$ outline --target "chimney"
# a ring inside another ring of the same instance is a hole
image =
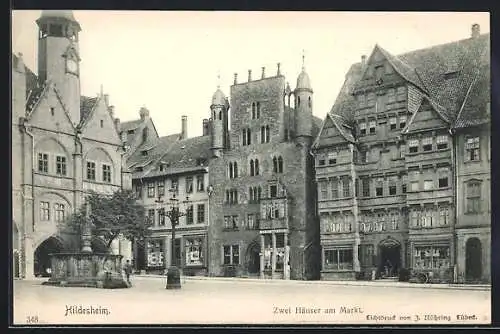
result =
[[[21,73],[25,73],[25,67],[23,57],[23,55],[20,51],[17,55],[18,61],[17,59],[17,64],[15,64],[17,72]]]
[[[252,71],[250,68],[248,71],[248,82],[252,81]]]
[[[118,132],[122,131],[121,130],[121,125],[120,120],[119,118],[115,118],[114,121],[115,126]]]
[[[363,68],[366,64],[366,55],[362,55],[361,58],[361,64]]]
[[[113,119],[114,117],[114,111],[115,107],[112,105],[108,107],[108,111],[110,114]]]
[[[471,28],[471,36],[472,38],[476,38],[479,37],[480,33],[480,25],[476,23],[477,24],[473,24]]]
[[[277,63],[277,76],[280,76],[281,74],[280,67],[280,63]]]
[[[236,73],[234,73],[234,84],[236,85],[238,83],[237,80],[238,74]]]
[[[262,67],[262,70],[261,79],[264,79],[265,77],[265,67]]]
[[[108,94],[104,94],[103,97],[104,97],[105,105],[108,106],[109,106],[109,96]]]
[[[145,119],[149,117],[149,110],[145,107],[141,107],[140,112],[139,110],[140,119],[144,121]]]
[[[181,139],[187,139],[187,116],[182,116],[181,123],[182,121],[181,128]]]
[[[203,136],[209,135],[209,123],[208,119],[203,119]]]

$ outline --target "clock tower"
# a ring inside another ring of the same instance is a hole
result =
[[[39,28],[38,55],[38,76],[42,82],[50,81],[54,83],[56,88],[60,94],[66,109],[70,116],[72,121],[75,126],[80,122],[80,73],[79,69],[80,65],[79,49],[78,44],[78,35],[81,30],[80,26],[74,17],[72,11],[60,10],[43,10],[41,16],[36,22]]]

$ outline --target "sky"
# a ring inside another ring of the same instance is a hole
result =
[[[211,98],[218,84],[227,96],[235,74],[238,73],[238,82],[246,82],[251,68],[253,80],[261,77],[261,68],[265,67],[266,76],[275,76],[278,61],[282,71],[293,90],[303,61],[314,91],[314,115],[323,119],[332,106],[345,79],[345,75],[351,64],[361,61],[361,55],[369,56],[376,43],[395,55],[414,50],[470,37],[472,23],[480,24],[481,33],[487,33],[491,30],[488,12],[281,12],[183,11],[73,11],[82,28],[79,42],[81,62],[80,66],[81,95],[96,96],[102,89],[115,107],[115,115],[123,122],[139,118],[139,109],[144,106],[148,109],[160,136],[181,132],[181,115],[188,116],[188,137],[202,135],[202,119],[209,118]],[[25,64],[37,73],[37,26],[35,22],[41,11],[12,11],[12,52],[23,52]]]

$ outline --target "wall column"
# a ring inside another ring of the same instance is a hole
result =
[[[25,236],[23,242],[23,247],[24,245],[22,252],[24,256],[24,261],[22,261],[24,265],[24,279],[33,279],[34,277],[34,256],[33,241],[31,237],[29,236]]]
[[[288,238],[288,234],[286,231],[284,234],[284,244],[285,248],[284,253],[284,266],[283,264],[284,272],[284,279],[286,280],[290,279],[290,269],[288,263],[289,265],[289,253]]]
[[[264,234],[260,234],[260,241],[261,245],[260,250],[260,278],[263,279],[264,277],[264,271],[265,261],[264,257],[265,251],[265,244],[264,246],[265,241]]]
[[[275,274],[276,268],[276,236],[275,232],[272,232],[272,276],[273,279]]]

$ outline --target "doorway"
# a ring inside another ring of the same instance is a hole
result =
[[[468,239],[466,243],[466,280],[470,282],[471,281],[480,281],[482,274],[482,248],[481,243],[479,239],[475,237]]]
[[[63,251],[63,245],[61,241],[54,237],[49,237],[36,248],[34,255],[34,272],[35,276],[40,277],[50,277],[51,275],[50,271],[51,267],[51,259],[50,254],[54,253],[58,253]]]
[[[383,278],[392,278],[398,276],[401,265],[401,246],[399,242],[393,239],[386,239],[380,243],[379,248],[379,276]]]
[[[248,266],[248,273],[251,275],[256,275],[260,273],[260,246],[256,243],[252,243],[248,248],[247,254]]]

